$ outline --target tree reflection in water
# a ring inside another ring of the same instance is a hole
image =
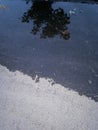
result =
[[[54,9],[52,7],[53,2],[49,1],[38,1],[34,0],[32,3],[32,5],[30,9],[26,12],[24,14],[22,18],[22,22],[28,22],[32,20],[33,22],[33,27],[32,32],[34,35],[38,33],[39,31],[40,33],[40,37],[43,38],[51,38],[57,35],[58,35],[63,38],[67,40],[68,39],[70,38],[70,33],[68,32],[68,28],[67,26],[70,22],[70,17],[66,14],[62,8]],[[26,0],[27,4],[30,0]]]

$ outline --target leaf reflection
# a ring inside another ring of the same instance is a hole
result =
[[[31,32],[35,35],[39,32],[40,32],[40,38],[52,38],[58,35],[61,38],[67,39],[66,40],[70,38],[70,33],[69,33],[67,25],[70,23],[70,18],[67,13],[66,14],[62,8],[53,9],[52,4],[54,3],[50,1],[33,1],[32,4],[31,8],[26,12],[24,14],[22,18],[22,22],[27,22],[27,23],[31,21],[33,21],[33,28]],[[29,2],[28,0],[27,3]]]

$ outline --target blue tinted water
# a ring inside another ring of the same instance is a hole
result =
[[[85,95],[91,97],[96,101],[98,101],[98,5],[91,2],[84,4],[80,1],[76,2],[48,2],[30,1],[27,5],[25,0],[17,0],[19,1],[13,0],[1,0],[0,5],[4,5],[6,8],[0,6],[0,64],[5,66],[12,71],[18,70],[35,78],[35,75],[38,75],[39,77],[52,78],[56,82],[68,88],[76,91],[80,94]]]

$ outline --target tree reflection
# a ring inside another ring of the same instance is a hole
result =
[[[49,38],[53,37],[57,35],[67,40],[68,39],[70,38],[70,32],[69,34],[67,26],[70,22],[70,17],[66,14],[62,8],[54,9],[52,7],[53,2],[49,1],[33,1],[32,4],[31,8],[26,12],[24,14],[22,18],[22,22],[28,22],[32,20],[33,22],[33,26],[32,33],[34,34],[38,34],[36,33],[40,32],[40,37],[43,38]],[[26,0],[27,4],[30,0]]]

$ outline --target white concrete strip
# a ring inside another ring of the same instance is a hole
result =
[[[37,83],[30,77],[22,73],[17,71],[15,72],[11,72],[6,68],[0,65],[0,130],[98,130],[98,103],[97,103],[90,99],[84,96],[80,96],[79,94],[73,91],[71,91],[64,87],[58,84],[56,84],[52,86],[48,79],[42,78],[39,79],[41,80]]]

